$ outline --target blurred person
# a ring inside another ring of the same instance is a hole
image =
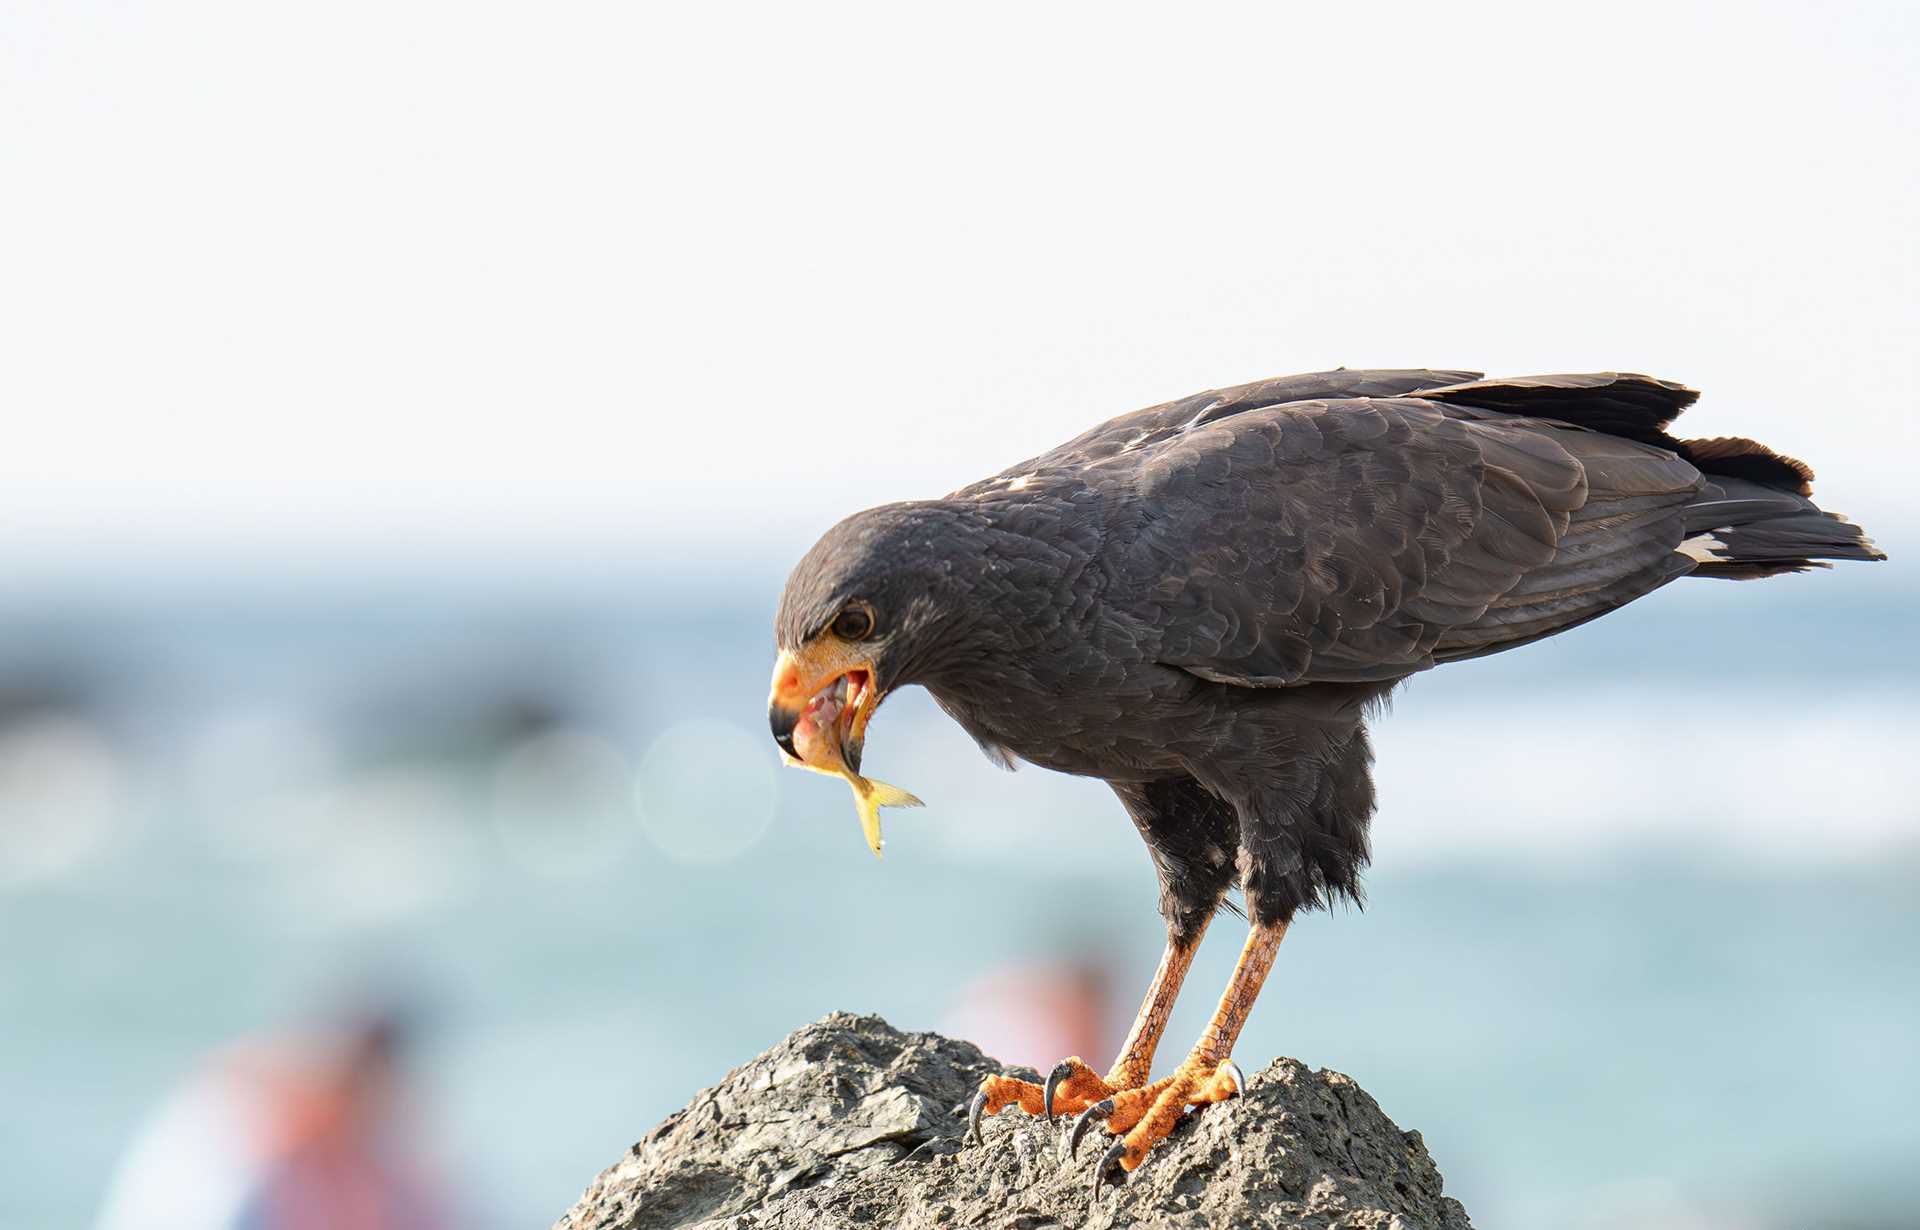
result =
[[[441,1190],[417,1159],[404,1108],[404,1023],[397,1014],[385,1010],[318,1037],[301,1035],[238,1044],[215,1056],[166,1101],[128,1150],[109,1189],[99,1230],[444,1230],[455,1225]]]
[[[940,1025],[941,1032],[975,1041],[984,1052],[1010,1064],[1045,1069],[1063,1055],[1102,1055],[1114,1043],[1106,1024],[1111,1018],[1111,980],[1105,967],[1081,956],[1052,961],[1004,966],[970,983]]]

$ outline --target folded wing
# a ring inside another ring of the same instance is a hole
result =
[[[1607,612],[1691,570],[1695,562],[1677,550],[1686,534],[1683,510],[1703,485],[1699,470],[1667,448],[1558,421],[1428,397],[1319,398],[1258,408],[1189,427],[1141,458],[1134,480],[1140,507],[1148,511],[1127,556],[1133,591],[1149,595],[1140,617],[1160,630],[1157,659],[1206,679],[1247,686],[1382,680],[1539,639]]]

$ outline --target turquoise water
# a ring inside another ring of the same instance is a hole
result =
[[[104,1174],[155,1102],[214,1046],[294,1021],[336,987],[371,977],[410,987],[428,1007],[417,1093],[422,1117],[477,1226],[543,1225],[664,1113],[791,1028],[835,1008],[877,1011],[903,1027],[937,1027],[976,977],[1039,956],[1079,956],[1108,970],[1118,1029],[1159,950],[1151,874],[1135,837],[1098,785],[993,770],[917,696],[890,701],[868,754],[874,769],[929,799],[925,813],[890,813],[885,861],[864,852],[844,789],[805,775],[773,772],[757,728],[768,656],[763,618],[714,596],[694,621],[649,603],[525,603],[482,594],[476,602],[183,604],[144,613],[15,610],[0,667],[0,767],[14,743],[66,765],[69,806],[85,841],[0,844],[15,863],[0,884],[0,1226],[85,1226],[97,1212]],[[1910,767],[1885,751],[1911,745],[1914,662],[1899,604],[1868,606],[1841,582],[1824,606],[1793,591],[1730,622],[1731,585],[1615,617],[1567,641],[1419,682],[1383,729],[1379,858],[1368,907],[1299,923],[1238,1051],[1249,1065],[1283,1053],[1355,1075],[1399,1122],[1420,1132],[1479,1225],[1782,1226],[1907,1224],[1919,1094],[1920,863]],[[1237,923],[1223,918],[1195,968],[1168,1049],[1196,1033],[1235,956]],[[707,737],[662,743],[689,721]]]

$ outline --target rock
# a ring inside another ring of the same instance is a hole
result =
[[[972,1045],[930,1033],[902,1033],[876,1017],[836,1013],[801,1029],[694,1098],[599,1176],[554,1230],[660,1230],[669,1226],[825,1230],[854,1226],[975,1227],[1009,1230],[1088,1226],[1311,1228],[1315,1230],[1471,1230],[1463,1206],[1442,1194],[1442,1180],[1418,1133],[1400,1131],[1352,1079],[1282,1058],[1251,1078],[1247,1096],[1192,1112],[1125,1183],[1105,1189],[1090,1215],[1086,1195],[1104,1131],[1084,1143],[1077,1161],[1064,1157],[1065,1120],[1050,1124],[1012,1109],[983,1121],[984,1145],[966,1141],[965,1105],[984,1075],[1005,1070]]]

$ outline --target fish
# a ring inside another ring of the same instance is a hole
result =
[[[827,776],[843,778],[853,791],[857,813],[866,842],[876,857],[881,857],[884,844],[879,813],[880,807],[924,807],[924,801],[906,790],[875,778],[865,777],[842,762],[831,765],[814,765],[782,752],[785,763]]]
[[[846,674],[811,699],[793,734],[799,757],[781,750],[784,763],[847,781],[853,792],[858,816],[866,842],[876,857],[882,857],[883,841],[879,811],[880,807],[920,807],[924,801],[902,788],[862,775],[858,770],[864,743],[864,723],[877,699],[863,705],[864,691],[852,688]]]

